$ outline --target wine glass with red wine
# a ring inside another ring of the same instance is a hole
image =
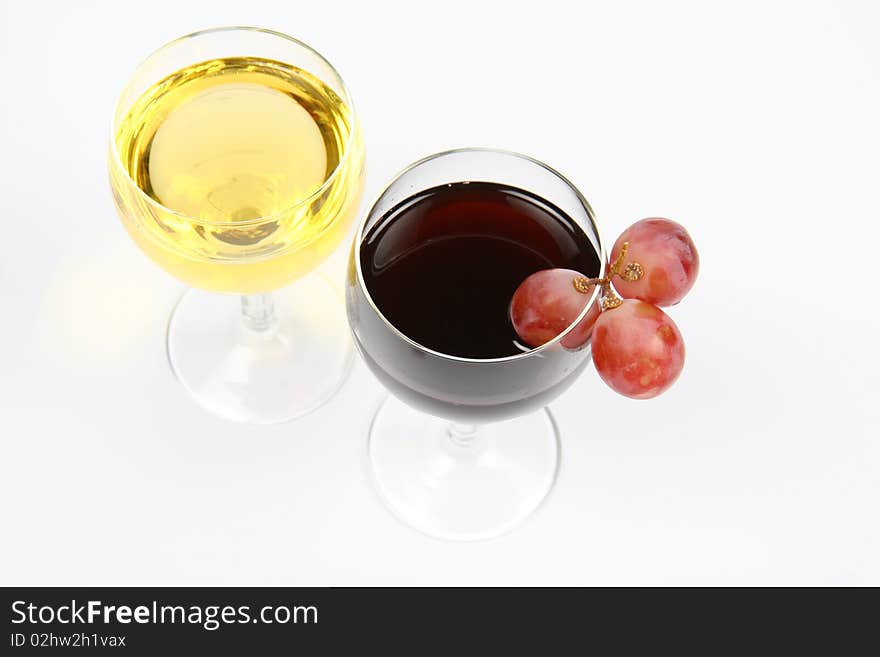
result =
[[[471,148],[438,153],[416,162],[399,174],[379,196],[358,228],[353,248],[347,287],[347,313],[356,346],[372,372],[392,394],[378,409],[370,428],[368,452],[374,480],[382,498],[399,519],[428,535],[451,540],[478,540],[500,535],[518,525],[538,507],[554,484],[559,462],[559,438],[556,424],[546,405],[571,385],[590,361],[589,337],[577,326],[598,303],[595,289],[582,314],[558,337],[535,349],[520,342],[508,317],[511,297],[521,282],[535,271],[551,268],[573,269],[588,277],[604,276],[605,256],[592,210],[580,192],[563,176],[538,160],[506,151]]]

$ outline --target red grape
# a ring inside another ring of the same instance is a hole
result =
[[[592,344],[592,355],[596,369],[603,381],[619,394],[636,399],[647,399],[657,396],[669,388],[679,376],[684,365],[685,349],[682,337],[675,323],[658,307],[640,300],[626,299],[619,307],[603,311],[593,327]]]
[[[567,269],[549,269],[536,272],[524,280],[514,293],[510,306],[510,318],[516,332],[525,343],[532,347],[538,347],[555,338],[575,321],[591,298],[592,288],[588,294],[580,293],[573,285],[574,279],[584,277],[579,272]],[[598,302],[594,302],[584,319],[560,342],[565,348],[573,349],[584,345],[589,338],[593,326],[600,312]]]
[[[639,299],[660,306],[669,306],[678,303],[693,286],[699,270],[699,257],[693,241],[683,226],[671,220],[660,218],[647,218],[637,222],[625,230],[616,241],[611,252],[611,263],[616,260],[624,242],[630,243],[625,260],[620,267],[621,271],[631,262],[638,262],[644,269],[644,275],[634,282],[615,277],[614,286],[622,297]]]

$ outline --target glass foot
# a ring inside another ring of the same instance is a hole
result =
[[[322,405],[338,390],[350,371],[353,354],[341,293],[323,276],[313,274],[269,295],[238,296],[209,293],[194,289],[185,293],[175,307],[168,326],[167,351],[173,371],[198,404],[215,415],[234,421],[263,424],[278,423],[302,416]]]
[[[382,498],[393,514],[406,524],[428,535],[446,540],[469,541],[493,538],[514,529],[537,509],[553,487],[558,469],[560,448],[555,423],[548,409],[508,421],[478,427],[454,425],[442,419],[417,411],[390,396],[383,403],[373,420],[369,435],[368,452],[375,483]]]

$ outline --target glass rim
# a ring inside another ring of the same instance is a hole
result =
[[[110,147],[112,155],[112,165],[121,170],[129,186],[134,188],[138,196],[147,203],[163,212],[182,219],[188,222],[213,227],[244,227],[258,225],[279,219],[296,208],[306,206],[326,191],[340,175],[350,156],[355,144],[356,133],[359,129],[352,96],[343,78],[326,57],[306,43],[294,37],[271,29],[249,26],[224,26],[199,30],[176,38],[155,49],[134,68],[113,106],[113,112],[110,123]],[[313,54],[329,68],[342,90],[351,120],[351,125],[342,156],[333,170],[315,190],[306,197],[275,212],[243,221],[211,221],[195,217],[168,207],[145,193],[131,176],[127,167],[123,165],[118,149],[116,137],[117,120],[124,95],[135,75],[154,57],[174,45],[191,38],[223,32],[256,32],[283,39],[303,48]]]
[[[599,278],[605,277],[606,259],[604,243],[595,220],[595,214],[587,200],[576,186],[566,177],[558,171],[540,160],[524,154],[509,150],[484,147],[464,147],[437,152],[419,159],[397,172],[388,183],[372,200],[367,211],[357,227],[353,249],[358,285],[373,310],[385,325],[406,342],[418,350],[433,356],[453,361],[480,364],[507,362],[533,357],[551,349],[562,341],[580,322],[598,300],[600,291],[599,286],[595,286],[588,302],[574,321],[554,338],[540,346],[521,353],[509,356],[490,358],[472,358],[443,353],[424,346],[403,333],[381,312],[368,290],[363,274],[361,263],[361,246],[363,242],[364,230],[378,202],[391,187],[404,176],[419,166],[436,159],[450,155],[473,152],[480,153],[491,153],[527,161],[539,166],[558,178],[572,191],[585,209],[598,243],[598,256],[600,261]]]

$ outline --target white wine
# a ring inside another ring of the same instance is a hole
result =
[[[362,191],[364,149],[350,109],[333,89],[305,70],[273,60],[242,57],[217,59],[196,64],[169,75],[144,92],[117,122],[115,141],[121,167],[111,166],[111,181],[117,206],[132,237],[151,258],[179,279],[202,289],[242,293],[267,291],[286,284],[315,267],[345,237]]]

